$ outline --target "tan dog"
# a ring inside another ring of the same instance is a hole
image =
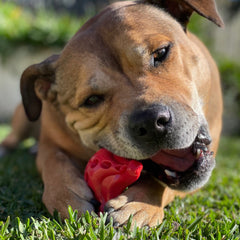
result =
[[[62,217],[68,217],[67,206],[70,205],[81,212],[95,210],[94,197],[83,178],[84,169],[90,157],[101,148],[105,148],[117,155],[132,159],[143,160],[145,170],[139,180],[120,196],[108,202],[106,208],[116,225],[123,225],[131,215],[138,226],[153,226],[161,222],[163,217],[163,208],[177,195],[182,196],[201,187],[208,181],[215,163],[212,151],[216,153],[221,129],[222,101],[218,70],[208,51],[198,39],[185,29],[191,14],[195,11],[219,25],[223,25],[216,11],[213,0],[188,0],[148,1],[144,2],[135,2],[125,1],[113,4],[91,19],[81,28],[65,47],[60,55],[53,56],[39,64],[33,65],[25,70],[21,79],[21,90],[24,107],[29,120],[37,120],[41,114],[41,128],[37,161],[37,166],[41,174],[44,184],[43,202],[51,213],[56,209],[61,213]],[[19,105],[17,117],[13,123],[13,131],[3,143],[4,146],[14,146],[27,135],[26,131],[29,127],[29,123],[23,113],[23,108]]]

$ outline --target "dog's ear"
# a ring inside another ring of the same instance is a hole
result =
[[[53,55],[41,63],[32,65],[27,68],[23,73],[21,77],[20,88],[22,97],[22,101],[25,109],[26,115],[28,116],[29,120],[34,121],[38,119],[41,113],[42,105],[41,99],[46,99],[52,94],[49,94],[50,89],[51,85],[55,80],[55,73],[56,63],[59,55]]]
[[[181,23],[185,29],[189,21],[191,15],[193,11],[195,11],[199,14],[215,23],[217,25],[223,28],[224,24],[219,14],[218,14],[214,0],[143,0],[143,2],[153,4],[162,8],[163,8],[171,15]]]

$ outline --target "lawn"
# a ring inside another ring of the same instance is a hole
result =
[[[26,142],[15,151],[0,160],[0,239],[113,239],[215,239],[219,240],[240,239],[240,138],[222,137],[217,160],[217,166],[208,185],[194,195],[188,197],[183,200],[177,199],[165,209],[165,218],[163,223],[155,228],[149,229],[140,229],[136,228],[132,231],[128,230],[132,220],[129,220],[129,224],[123,228],[115,229],[112,227],[112,223],[106,223],[106,215],[86,214],[80,218],[69,207],[70,218],[62,222],[59,218],[57,212],[53,218],[47,212],[41,201],[41,197],[43,186],[35,167],[34,156],[29,153],[28,147],[31,142]],[[0,126],[0,140],[9,132],[9,127],[5,126]]]

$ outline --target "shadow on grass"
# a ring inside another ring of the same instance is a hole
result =
[[[16,150],[8,154],[0,159],[0,220],[6,220],[7,216],[11,216],[11,219],[15,219],[15,217],[19,217],[23,221],[31,217],[38,218],[43,215],[48,216],[47,211],[42,203],[41,196],[42,196],[43,186],[39,175],[36,168],[35,161],[35,155],[29,154],[29,149],[21,147]]]

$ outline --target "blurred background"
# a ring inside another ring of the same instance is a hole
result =
[[[86,20],[98,12],[105,6],[111,2],[110,0],[14,0],[6,1],[0,0],[0,124],[4,124],[9,123],[15,107],[20,101],[19,82],[22,71],[31,64],[39,62],[54,53],[59,53],[66,43],[81,26]],[[240,0],[216,0],[219,11],[225,23],[225,28],[223,29],[217,27],[212,23],[201,17],[194,14],[191,20],[190,29],[206,44],[217,63],[220,70],[222,81],[222,86],[224,97],[224,122],[223,135],[240,136]]]

